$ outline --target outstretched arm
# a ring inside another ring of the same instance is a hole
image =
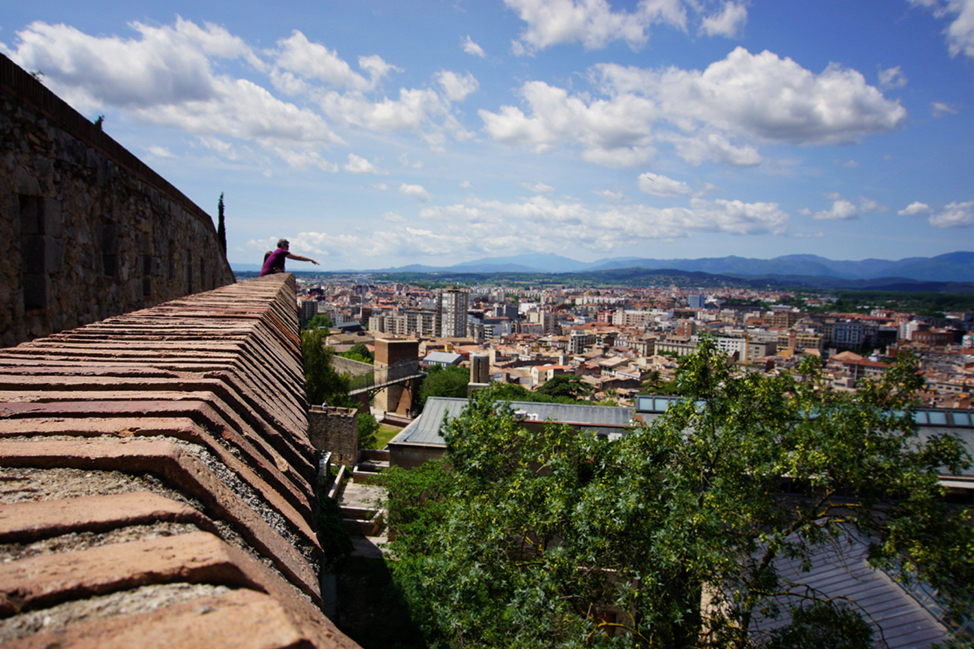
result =
[[[318,262],[313,259],[288,252],[286,256],[290,259],[297,261],[310,262],[316,265],[319,265]]]

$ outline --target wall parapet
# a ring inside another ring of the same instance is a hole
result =
[[[283,274],[256,279],[183,298],[0,351],[0,619],[0,645],[46,646],[109,639],[119,646],[142,646],[166,639],[166,646],[356,647],[322,613],[318,570],[322,552],[316,534],[316,454],[309,441],[293,275]]]
[[[212,218],[167,181],[10,60],[0,55],[0,288],[0,346],[7,346],[231,283],[236,280],[219,246]]]

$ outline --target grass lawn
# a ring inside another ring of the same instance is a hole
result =
[[[403,429],[383,424],[380,424],[379,430],[376,433],[377,448],[382,449],[386,446],[387,442],[400,432]]]

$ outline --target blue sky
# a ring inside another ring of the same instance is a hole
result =
[[[803,252],[838,259],[928,257],[974,246],[974,0],[640,0],[476,0],[252,2],[60,2],[37,0],[0,7],[0,50],[27,70],[41,72],[44,83],[86,116],[105,115],[105,130],[215,217],[218,195],[225,193],[229,258],[232,264],[257,263],[279,237],[290,238],[292,251],[316,258],[326,270],[380,268],[416,263],[435,265],[526,253],[554,253],[582,261],[628,256],[661,258],[738,256],[764,258]]]

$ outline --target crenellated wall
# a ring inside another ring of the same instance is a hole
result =
[[[283,274],[249,280],[0,350],[0,644],[6,648],[63,646],[216,647],[356,647],[322,614],[315,498],[316,456],[310,443],[293,275]]]
[[[0,348],[234,282],[234,276],[219,247],[212,218],[151,169],[6,57],[0,55]]]

